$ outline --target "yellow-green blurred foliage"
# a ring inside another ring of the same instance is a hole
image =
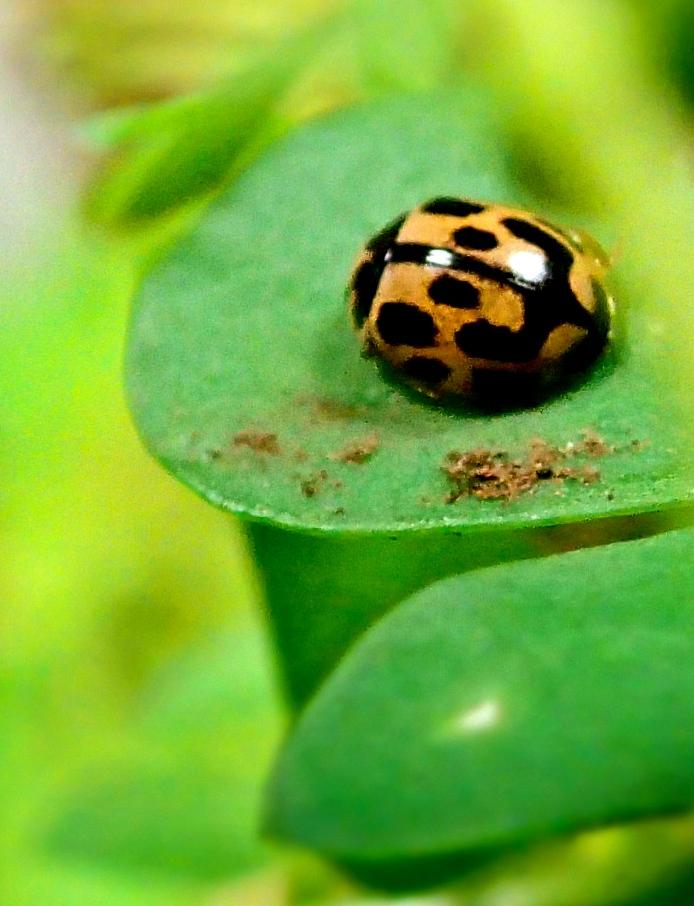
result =
[[[238,71],[256,52],[259,45],[270,43],[314,16],[324,14],[338,4],[333,0],[222,0],[200,3],[193,0],[180,0],[176,3],[152,0],[39,0],[24,13],[34,37],[34,53],[41,65],[59,70],[71,91],[78,92],[84,101],[101,106],[165,97],[197,88]]]
[[[98,845],[116,856],[116,870],[138,869],[138,852],[127,852],[134,839],[146,850],[143,868],[216,881],[225,871],[208,864],[227,836],[253,828],[258,784],[278,730],[279,714],[255,612],[256,589],[246,552],[236,527],[177,486],[144,454],[130,424],[120,389],[121,346],[134,273],[124,254],[60,221],[54,225],[63,233],[55,248],[34,251],[41,257],[15,272],[10,294],[3,297],[2,372],[2,564],[2,707],[3,849],[11,871],[1,902],[95,902],[106,895],[94,868],[85,877],[55,866],[37,841],[79,790],[93,790],[91,814],[68,819],[85,825],[87,834],[105,837]],[[110,827],[101,814],[115,795],[121,797],[123,827]],[[189,790],[191,814],[181,814],[174,792]],[[201,835],[212,853],[185,854],[185,848],[198,846]],[[247,852],[248,868],[256,868],[261,854]],[[81,830],[69,826],[62,833],[68,840]],[[161,820],[149,813],[157,803],[163,810]]]
[[[0,182],[11,209],[2,249],[8,265],[0,297],[0,468],[0,651],[1,903],[10,906],[206,904],[210,906],[274,906],[290,896],[277,856],[255,840],[259,787],[281,729],[282,715],[260,621],[258,588],[239,527],[180,487],[146,456],[134,434],[121,392],[121,356],[130,296],[146,251],[162,237],[143,228],[136,239],[102,235],[79,223],[75,210],[85,171],[69,129],[54,110],[84,111],[177,95],[236,75],[301,27],[332,15],[341,15],[320,55],[286,85],[286,127],[319,109],[392,88],[447,84],[451,60],[496,88],[505,120],[518,139],[519,164],[542,174],[548,193],[611,223],[622,259],[621,278],[651,300],[677,299],[667,317],[678,326],[673,359],[690,381],[692,256],[691,96],[691,5],[686,2],[491,0],[463,5],[466,17],[439,18],[445,4],[431,5],[309,0],[216,0],[207,4],[150,0],[40,0],[14,4],[5,64],[6,133],[17,148]],[[319,903],[324,876],[313,866],[301,870],[304,902]],[[26,134],[13,128],[13,102],[51,125]],[[688,825],[667,835],[662,848],[691,855],[694,847]],[[513,903],[538,904],[537,888],[520,886]],[[485,894],[455,902],[509,903],[491,893]],[[63,190],[47,200],[43,170]],[[23,96],[28,83],[41,95],[39,108]],[[94,860],[76,859],[86,838]],[[20,220],[32,224],[29,237],[17,234]],[[655,317],[643,329],[663,330]]]

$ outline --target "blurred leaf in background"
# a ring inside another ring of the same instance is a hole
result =
[[[203,640],[189,644],[182,655],[170,659],[152,675],[141,692],[132,728],[140,745],[124,758],[121,752],[89,767],[69,796],[48,836],[49,851],[119,870],[148,870],[190,879],[223,880],[257,869],[268,858],[258,832],[259,781],[267,769],[279,728],[277,704],[273,697],[267,651],[258,627],[240,626],[215,632]]]
[[[241,538],[228,520],[194,500],[149,462],[135,436],[120,393],[121,342],[133,276],[127,255],[62,219],[56,245],[34,249],[33,265],[17,268],[1,299],[5,329],[0,335],[2,514],[0,594],[2,601],[2,695],[0,760],[3,780],[3,831],[0,855],[8,868],[0,883],[0,899],[12,906],[59,900],[61,885],[66,885],[68,903],[94,902],[103,882],[97,878],[99,864],[137,862],[144,834],[151,847],[140,860],[171,874],[180,866],[180,851],[167,868],[160,852],[177,852],[177,834],[182,834],[188,853],[186,884],[209,875],[198,866],[196,851],[217,862],[217,874],[255,867],[262,859],[255,831],[255,802],[278,731],[279,709],[251,607],[257,599],[253,575]],[[86,796],[99,787],[119,793],[101,801],[119,810],[93,819],[102,830],[101,838],[82,823],[92,848],[86,873],[67,870],[84,858],[69,831],[69,815],[85,808],[76,792],[84,783]],[[180,695],[166,670],[185,676],[183,656],[194,660],[198,649],[209,666],[206,686],[203,670],[190,688],[189,722],[197,710],[200,729],[172,735],[163,716]],[[183,770],[208,797],[195,814],[183,810],[157,812],[147,798],[177,806],[166,785]],[[46,897],[44,881],[54,864],[56,889]],[[45,836],[56,823],[65,829],[55,844]],[[223,807],[234,796],[234,810]]]
[[[131,226],[145,222],[201,197],[226,181],[257,155],[272,139],[308,117],[358,99],[400,89],[425,89],[450,83],[460,69],[456,43],[461,16],[438,0],[387,0],[376,5],[369,0],[344,0],[337,12],[322,16],[268,46],[260,46],[235,75],[219,86],[183,100],[96,119],[84,134],[111,148],[89,196],[88,212],[96,221]]]
[[[241,69],[256,53],[258,47],[267,46],[315,16],[329,11],[337,0],[217,0],[210,0],[203,4],[190,0],[180,0],[175,4],[158,0],[41,0],[22,12],[33,35],[31,55],[45,71],[61,72],[65,87],[90,106],[102,108],[168,97],[198,89]]]
[[[648,49],[648,32],[644,23],[624,1],[587,0],[562,7],[562,16],[548,16],[548,0],[528,0],[521,8],[511,0],[498,0],[490,6],[479,5],[475,29],[479,50],[475,65],[482,77],[496,89],[508,130],[516,136],[529,162],[525,177],[532,182],[538,170],[549,191],[591,216],[591,212],[613,228],[616,244],[613,251],[622,325],[627,304],[637,311],[639,330],[658,340],[663,350],[663,374],[670,377],[672,394],[680,398],[684,412],[694,416],[688,389],[694,379],[691,354],[694,319],[690,296],[694,281],[691,237],[694,232],[694,195],[691,149],[691,115]],[[631,332],[625,342],[638,343],[638,333]]]

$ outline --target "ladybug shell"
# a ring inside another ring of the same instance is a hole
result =
[[[609,340],[612,303],[602,284],[609,261],[596,242],[584,233],[566,232],[523,210],[453,198],[437,198],[395,221],[367,243],[356,264],[350,284],[350,309],[365,352],[382,358],[416,389],[436,398],[450,394],[470,396],[511,396],[530,394],[560,379],[582,372],[597,358]]]

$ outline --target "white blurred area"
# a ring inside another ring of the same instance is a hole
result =
[[[31,55],[31,22],[24,12],[26,5],[16,0],[6,0],[0,7],[0,247],[4,271],[30,266],[32,258],[48,242],[52,244],[60,230],[60,223],[66,219],[74,204],[81,166],[73,129],[60,86],[52,83],[47,73],[40,72]]]

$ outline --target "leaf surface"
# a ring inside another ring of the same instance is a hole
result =
[[[434,405],[385,380],[373,361],[362,359],[348,320],[344,297],[352,263],[362,242],[401,212],[435,195],[450,194],[523,204],[529,191],[515,184],[505,165],[502,134],[493,121],[487,96],[472,92],[403,97],[355,108],[314,123],[277,144],[208,210],[200,224],[149,277],[137,301],[128,352],[128,385],[134,415],[148,446],[172,472],[217,506],[255,518],[316,531],[393,531],[434,528],[551,523],[664,508],[692,498],[691,444],[674,397],[660,384],[669,307],[652,302],[629,309],[629,299],[619,299],[625,324],[612,350],[582,386],[554,397],[541,407],[492,415],[466,408]],[[535,437],[561,447],[595,431],[617,452],[600,459],[598,482],[568,481],[560,489],[552,482],[508,502],[463,498],[451,504],[442,465],[448,453],[485,448],[523,457]],[[359,464],[345,460],[345,452],[366,442],[374,451]]]
[[[339,859],[369,865],[458,854],[475,856],[575,829],[691,808],[694,801],[694,566],[694,531],[689,530],[483,570],[435,583],[404,602],[357,642],[302,715],[281,756],[271,785],[269,826],[276,833]]]

